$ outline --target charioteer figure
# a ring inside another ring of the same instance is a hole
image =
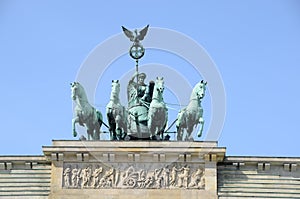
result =
[[[149,84],[149,87],[146,83],[145,85],[146,74],[144,73],[139,73],[141,74],[135,73],[130,80],[128,84],[128,107],[130,107],[138,105],[146,105],[146,107],[150,103],[152,98],[152,94],[154,83],[152,80]],[[135,79],[137,79],[137,82],[135,82]]]
[[[146,76],[146,74],[144,73],[137,73],[136,71],[128,83],[127,89],[128,101],[128,122],[129,122],[128,126],[129,136],[130,134],[138,138],[140,138],[146,136],[147,138],[146,134],[150,134],[148,132],[147,124],[148,118],[148,112],[150,103],[151,103],[154,84],[153,80],[152,82],[151,80],[148,86],[145,82]],[[144,134],[146,135],[141,135]]]

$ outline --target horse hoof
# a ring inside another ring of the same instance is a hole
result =
[[[170,136],[168,135],[166,135],[163,140],[168,141],[170,140]]]
[[[159,136],[153,135],[152,137],[151,135],[151,140],[158,141],[160,140]]]
[[[79,139],[81,141],[86,141],[87,140],[85,136],[81,135]]]
[[[125,141],[129,141],[130,140],[130,136],[128,135],[126,135],[124,139]]]
[[[114,135],[111,139],[111,141],[113,141],[117,140],[117,137],[115,136]]]

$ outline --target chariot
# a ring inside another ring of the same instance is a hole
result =
[[[128,105],[127,108],[121,104],[119,97],[120,89],[120,85],[119,80],[112,80],[112,88],[109,102],[106,107],[106,114],[108,121],[108,126],[103,120],[102,114],[89,104],[84,90],[82,85],[78,82],[71,83],[72,97],[76,102],[75,113],[75,117],[73,120],[73,133],[76,137],[75,122],[87,127],[88,139],[92,139],[96,140],[100,138],[100,128],[103,123],[109,130],[111,140],[168,140],[169,136],[165,136],[166,129],[170,129],[170,127],[167,128],[168,116],[168,110],[163,98],[164,90],[164,77],[157,77],[155,81],[150,81],[148,85],[144,83],[146,77],[146,73],[139,73],[138,66],[138,61],[145,55],[145,50],[140,41],[143,40],[148,30],[149,25],[139,32],[136,29],[134,32],[122,27],[125,34],[133,43],[129,50],[129,54],[136,61],[136,72],[128,83],[127,88]],[[191,133],[199,123],[201,126],[197,136],[201,137],[204,123],[203,117],[203,110],[201,106],[201,102],[205,95],[206,82],[202,80],[193,89],[188,106],[180,110],[176,119],[171,125],[176,124],[177,132],[177,140],[187,140],[192,139]],[[128,182],[133,185],[137,182],[132,177]]]

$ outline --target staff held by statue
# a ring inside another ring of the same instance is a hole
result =
[[[136,73],[135,71],[136,79],[136,84],[138,85],[138,81],[139,76],[138,67],[138,61],[144,56],[145,50],[143,46],[140,41],[142,41],[147,33],[149,26],[148,24],[147,26],[142,29],[142,30],[138,32],[137,28],[133,31],[131,31],[127,29],[123,26],[122,27],[124,33],[133,43],[129,50],[129,53],[132,58],[135,59],[136,63]],[[136,94],[138,94],[138,87],[137,85],[136,90]]]

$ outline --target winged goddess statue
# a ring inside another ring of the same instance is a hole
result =
[[[136,45],[140,43],[140,41],[142,41],[147,33],[149,26],[148,24],[147,26],[140,31],[138,32],[137,28],[136,30],[135,28],[134,32],[127,29],[123,26],[122,27],[124,33],[130,40],[130,41],[134,42],[134,45]]]

